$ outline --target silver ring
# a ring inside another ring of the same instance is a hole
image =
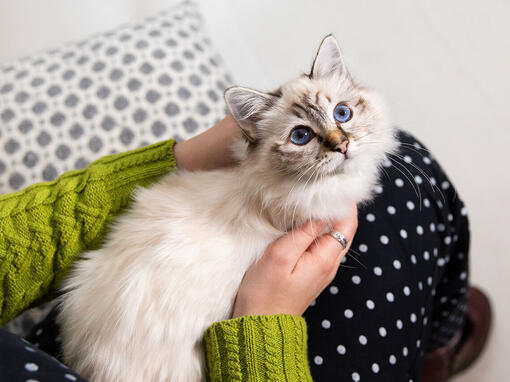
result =
[[[348,241],[345,236],[341,233],[337,231],[332,230],[328,233],[341,244],[344,250],[346,249],[348,245]]]

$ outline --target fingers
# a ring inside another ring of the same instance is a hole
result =
[[[350,210],[348,217],[334,223],[332,229],[343,234],[348,242],[347,249],[343,248],[342,244],[328,233],[320,236],[310,247],[308,251],[308,256],[302,258],[304,264],[301,268],[298,263],[294,271],[301,271],[302,268],[310,270],[312,266],[317,269],[320,274],[326,277],[326,275],[335,274],[341,260],[350,247],[356,231],[358,222],[357,219],[357,209],[354,204]]]
[[[327,257],[332,256],[336,258],[339,254],[345,254],[350,247],[356,231],[358,222],[357,219],[357,209],[355,205],[350,211],[349,216],[345,219],[335,222],[332,226],[332,230],[342,233],[347,240],[348,245],[345,250],[340,242],[328,233],[321,236],[317,243],[310,251],[318,250],[318,252]]]
[[[294,268],[295,265],[299,258],[319,236],[328,225],[324,222],[312,220],[302,226],[297,228],[278,239],[266,250],[265,256],[269,260],[273,261],[290,269]]]

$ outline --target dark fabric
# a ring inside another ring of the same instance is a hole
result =
[[[314,380],[322,382],[329,381],[420,381],[424,352],[442,346],[462,330],[464,324],[468,281],[468,257],[469,235],[466,211],[448,178],[427,149],[407,133],[399,133],[400,152],[384,165],[375,201],[359,209],[359,226],[351,251],[346,257],[334,281],[304,314],[308,323],[310,364]],[[24,381],[30,377],[42,382],[62,380],[64,374],[76,375],[40,351],[28,351],[20,338],[0,331],[0,376],[8,375],[8,382]],[[60,350],[54,310],[44,322],[36,326],[27,338],[41,349],[58,357]],[[38,371],[26,371],[25,366],[28,362],[38,364]]]
[[[359,209],[359,227],[352,246],[334,281],[305,313],[309,332],[309,351],[312,374],[316,381],[420,381],[424,352],[440,347],[462,330],[465,316],[467,287],[469,232],[466,211],[453,186],[439,165],[426,148],[409,134],[399,133],[400,150],[383,168],[379,193],[373,202]]]
[[[32,344],[18,336],[0,328],[0,381],[11,382],[41,382],[72,381],[85,382],[86,380],[82,378],[76,373]]]

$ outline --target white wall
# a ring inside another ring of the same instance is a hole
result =
[[[510,87],[510,3],[505,0],[487,0],[483,2],[471,0],[430,1],[418,0],[369,1],[325,0],[199,0],[213,41],[234,74],[237,83],[267,90],[277,87],[281,82],[309,69],[313,55],[322,37],[331,32],[335,34],[342,46],[349,67],[357,79],[376,88],[386,96],[394,122],[414,133],[431,148],[454,182],[470,211],[472,234],[472,281],[485,287],[498,303],[496,307],[496,327],[490,348],[478,365],[461,379],[465,381],[498,381],[507,379],[505,354],[509,349],[510,325],[505,322],[510,315],[509,294],[506,286],[510,271],[510,260],[508,255],[510,175],[507,151],[510,143],[510,107],[507,100]],[[109,28],[138,16],[150,14],[154,10],[164,8],[173,1],[153,0],[0,0],[0,61],[11,59]]]

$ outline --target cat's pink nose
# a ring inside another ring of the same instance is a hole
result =
[[[349,141],[347,140],[346,140],[341,143],[336,145],[335,150],[338,151],[339,151],[344,154],[347,152],[348,146]]]

